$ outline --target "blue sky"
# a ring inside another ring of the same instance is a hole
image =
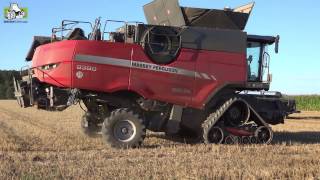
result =
[[[273,75],[272,90],[278,90],[288,94],[320,94],[320,34],[320,0],[306,0],[302,1],[294,0],[256,0],[256,5],[249,20],[246,30],[249,34],[270,35],[281,35],[280,50],[279,54],[273,54],[273,47],[269,49],[271,53],[271,71]],[[88,1],[70,0],[45,0],[17,0],[13,1],[5,0],[1,0],[0,4],[1,12],[3,8],[9,6],[9,2],[17,2],[23,7],[27,7],[29,11],[28,23],[22,24],[5,24],[2,16],[0,24],[0,69],[18,69],[27,64],[24,60],[27,51],[31,43],[32,36],[37,35],[50,35],[52,27],[59,26],[62,19],[69,19],[93,21],[96,17],[100,16],[104,19],[127,20],[129,21],[134,20],[145,22],[142,6],[152,0],[119,0],[115,1],[107,0],[92,0]],[[226,6],[235,7],[250,2],[250,0],[180,0],[181,6],[188,6],[220,9]]]

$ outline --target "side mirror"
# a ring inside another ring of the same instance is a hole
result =
[[[275,53],[277,53],[278,55],[279,49],[279,45],[280,37],[281,36],[277,35],[275,41]]]

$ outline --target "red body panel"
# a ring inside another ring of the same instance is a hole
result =
[[[214,75],[216,81],[206,81],[200,80],[196,82],[195,95],[194,93],[193,106],[201,106],[206,100],[210,94],[219,88],[229,83],[236,84],[244,84],[247,79],[247,71],[246,54],[241,54],[231,53],[211,51],[200,51],[199,55],[197,58],[196,68],[198,72],[203,72],[209,74]]]
[[[85,89],[94,91],[109,92],[113,92],[123,90],[127,90],[129,85],[130,68],[120,67],[87,62],[78,62],[74,61],[74,67],[75,67],[72,71],[75,73],[78,71],[76,67],[80,65],[88,65],[92,67],[96,67],[96,71],[82,71],[84,74],[84,78],[80,79],[75,76],[73,77],[74,81],[74,88]],[[132,47],[126,44],[122,43],[110,43],[99,41],[78,41],[78,42],[75,54],[91,55],[94,56],[116,58],[130,60]]]
[[[121,66],[94,62],[89,60],[80,62],[76,60],[76,55],[87,55],[102,58],[108,58],[115,59],[120,64],[139,62],[149,64],[154,64],[146,55],[143,49],[140,45],[134,44],[115,43],[100,41],[63,41],[40,46],[36,51],[33,61],[33,67],[40,67],[49,64],[56,63],[60,63],[57,68],[43,72],[39,70],[35,69],[36,75],[41,81],[47,83],[60,87],[69,87],[109,93],[124,90],[131,90],[147,98],[163,101],[175,104],[197,108],[202,108],[207,97],[218,88],[228,82],[242,84],[246,82],[247,70],[245,54],[239,54],[223,52],[207,51],[202,51],[190,49],[182,49],[176,60],[172,63],[162,67],[172,67],[182,70],[183,72],[188,71],[189,75],[155,71],[151,69],[147,69]],[[189,76],[191,72],[195,72],[195,76]]]
[[[233,135],[238,136],[253,136],[254,134],[254,132],[247,131],[242,129],[232,128],[226,128],[226,132],[227,131]]]
[[[177,74],[172,74],[168,73],[137,69],[132,69],[130,89],[137,91],[145,95],[149,98],[151,97],[165,102],[173,102],[180,105],[189,106],[192,104],[192,97],[194,92],[195,82],[195,78],[181,75]],[[188,54],[188,50],[183,49],[180,54],[177,60],[167,66],[186,69],[193,71],[195,70],[195,59],[189,58]],[[145,54],[143,49],[139,46],[135,46],[133,53],[133,60],[148,63],[153,63]]]
[[[34,68],[35,75],[40,81],[48,83],[58,87],[72,87],[72,65],[76,43],[75,41],[62,41],[41,46],[37,48],[33,57],[32,63],[32,67]],[[42,67],[51,64],[59,64],[57,68],[50,70],[46,70],[42,69]]]

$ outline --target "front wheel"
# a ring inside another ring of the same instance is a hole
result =
[[[146,128],[143,120],[138,113],[131,109],[122,108],[114,111],[111,114],[108,118],[106,118],[102,126],[102,135],[105,142],[112,147],[119,148],[135,148],[141,146],[142,143],[146,135]]]

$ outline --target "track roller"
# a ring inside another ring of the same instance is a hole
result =
[[[242,137],[241,142],[242,140],[242,144],[251,144],[251,137],[247,136],[243,136],[245,137]]]
[[[258,128],[255,132],[255,138],[256,138],[258,143],[265,144],[270,144],[273,138],[273,133],[271,129],[267,127],[262,126]]]
[[[258,143],[258,139],[254,136],[250,137],[250,143],[253,144],[257,144]]]
[[[237,144],[241,144],[241,137],[237,136],[230,135],[228,136],[227,136],[224,142],[225,144],[232,145]]]
[[[209,143],[215,144],[219,144],[223,143],[224,138],[225,134],[224,136],[224,132],[221,128],[217,127],[213,127],[209,132],[208,137]]]

